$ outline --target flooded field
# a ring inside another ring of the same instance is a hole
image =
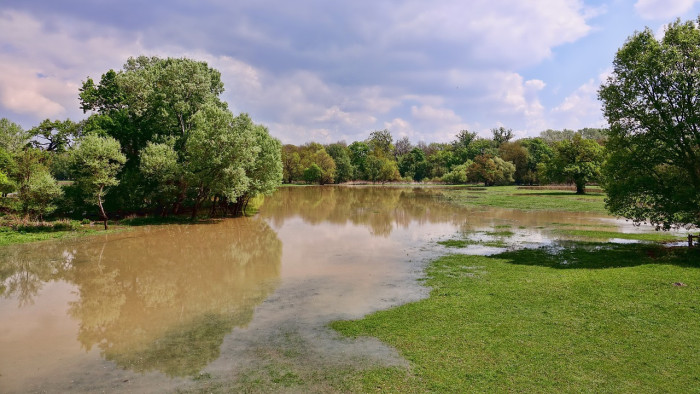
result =
[[[220,220],[204,224],[145,227],[122,233],[67,241],[34,243],[0,248],[0,392],[116,392],[120,391],[155,392],[195,389],[209,382],[261,379],[263,373],[294,379],[309,370],[322,379],[324,370],[361,368],[372,364],[401,365],[405,363],[394,350],[372,339],[352,340],[340,337],[326,326],[329,321],[361,317],[370,312],[425,297],[428,291],[418,281],[428,260],[450,251],[436,242],[458,235],[478,240],[499,241],[488,246],[477,244],[462,248],[469,253],[489,253],[516,246],[534,246],[553,242],[552,224],[575,228],[640,231],[623,222],[590,214],[459,207],[440,199],[440,189],[353,187],[310,187],[306,188],[283,188],[267,200],[256,217]]]

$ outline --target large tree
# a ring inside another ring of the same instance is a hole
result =
[[[582,138],[580,134],[575,134],[572,140],[564,140],[556,144],[553,158],[546,165],[546,176],[549,181],[558,182],[570,182],[575,184],[577,194],[585,194],[585,187],[587,183],[598,180],[600,176],[600,172],[604,157],[603,148],[596,141]]]
[[[599,96],[603,103],[604,113],[610,125],[607,147],[609,158],[604,170],[605,177],[604,186],[608,195],[607,206],[612,213],[640,222],[650,222],[658,228],[669,229],[676,226],[700,226],[700,29],[696,21],[678,22],[669,25],[662,39],[657,39],[652,31],[648,28],[631,36],[616,55],[612,74],[599,90]]]

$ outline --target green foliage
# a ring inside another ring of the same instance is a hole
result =
[[[423,150],[414,147],[410,152],[404,155],[399,159],[398,168],[401,176],[411,178],[415,181],[419,182],[428,176],[428,164]]]
[[[502,126],[491,129],[491,134],[492,132],[494,144],[498,147],[502,144],[510,141],[513,137],[512,129],[507,129]]]
[[[71,152],[74,169],[75,182],[86,193],[87,201],[98,206],[100,214],[104,222],[105,229],[107,229],[107,215],[103,206],[103,202],[109,188],[118,184],[117,174],[125,163],[126,157],[121,151],[119,142],[111,137],[102,137],[95,135],[86,135],[79,142],[78,146]]]
[[[18,152],[28,144],[30,138],[29,134],[22,129],[22,127],[6,118],[0,118],[0,148],[9,152]]]
[[[633,34],[617,53],[613,65],[613,74],[601,87],[599,93],[610,128],[607,149],[609,158],[604,170],[604,187],[608,195],[607,206],[611,213],[625,217],[639,223],[647,221],[665,230],[677,226],[700,226],[700,110],[697,105],[700,74],[700,31],[696,21],[683,22],[679,20],[667,27],[662,39],[658,40],[650,29]]]
[[[399,171],[396,162],[386,157],[378,157],[374,155],[369,155],[366,160],[366,179],[373,182],[379,182],[383,183],[393,181],[400,179]]]
[[[354,167],[351,161],[349,148],[343,143],[334,143],[326,147],[326,151],[334,160],[336,169],[335,174],[335,183],[341,183],[352,180],[354,177]]]
[[[596,141],[584,139],[577,133],[571,140],[565,140],[558,143],[555,147],[555,155],[546,165],[546,172],[548,180],[556,182],[573,182],[576,186],[576,194],[585,194],[585,184],[599,179],[601,167],[604,160],[603,148]]]
[[[321,168],[317,164],[313,163],[308,167],[304,171],[304,180],[308,183],[320,183],[323,174]]]
[[[516,167],[511,163],[507,162],[500,158],[487,155],[478,155],[473,162],[467,169],[467,180],[478,182],[483,182],[485,186],[502,185],[510,184],[514,181],[513,176]]]
[[[303,179],[303,169],[301,163],[301,159],[298,147],[288,144],[282,147],[281,157],[283,168],[283,181],[287,183],[291,183],[295,180]]]
[[[356,141],[349,145],[351,163],[355,169],[355,177],[358,179],[366,179],[366,164],[367,158],[370,153],[370,148],[367,143]]]
[[[57,208],[55,203],[63,194],[62,189],[47,170],[37,171],[32,173],[25,187],[25,191],[20,198],[27,212],[32,215],[38,217],[41,221],[44,216],[52,213]]]
[[[33,139],[32,143],[35,147],[40,148],[46,151],[55,152],[64,152],[69,148],[73,141],[79,137],[81,132],[81,125],[68,119],[64,121],[46,119],[37,126],[29,130],[29,136]]]
[[[472,163],[471,161],[468,161],[462,165],[454,166],[451,171],[445,174],[441,179],[444,182],[450,184],[464,184],[468,182],[467,173],[468,169]]]
[[[389,130],[385,129],[378,131],[373,131],[370,135],[366,142],[371,151],[375,156],[382,157],[393,157],[393,152],[394,148],[392,144],[393,138]]]
[[[529,170],[529,166],[528,166],[530,159],[528,151],[518,140],[514,142],[504,142],[499,147],[499,155],[504,161],[511,162],[515,167],[515,171],[513,175],[514,181],[518,184],[532,183],[532,176]]]

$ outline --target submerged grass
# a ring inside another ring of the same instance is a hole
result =
[[[578,212],[588,212],[602,214],[607,214],[604,203],[605,194],[598,192],[593,192],[583,195],[578,195],[573,192],[541,189],[532,190],[528,189],[521,189],[516,186],[496,186],[485,188],[479,188],[465,187],[445,190],[443,193],[447,199],[463,205],[488,206],[527,210],[548,210]]]
[[[625,233],[610,231],[589,230],[573,229],[555,229],[552,233],[562,236],[581,238],[587,239],[600,240],[615,239],[613,238],[622,239],[655,242],[671,242],[685,240],[684,236],[677,235],[665,232],[643,233]]]
[[[59,221],[55,222],[48,222],[35,225],[10,225],[4,222],[0,227],[0,246],[33,242],[57,239],[67,239],[90,235],[112,233],[124,230],[124,227],[112,227],[108,231],[104,231],[101,224],[94,225],[75,223],[66,224],[68,221]]]
[[[433,289],[428,299],[372,314],[361,320],[334,322],[331,327],[350,337],[373,336],[397,348],[412,364],[411,369],[377,368],[350,377],[363,391],[438,392],[476,391],[692,392],[700,390],[700,331],[697,326],[700,316],[700,249],[666,248],[655,245],[624,245],[571,243],[565,248],[523,250],[507,252],[492,257],[453,255],[440,258],[429,266],[427,284]]]
[[[436,242],[439,244],[449,248],[464,248],[470,245],[479,245],[491,247],[506,247],[507,245],[506,241],[501,240],[481,241],[469,239],[449,239],[451,240],[440,241]]]

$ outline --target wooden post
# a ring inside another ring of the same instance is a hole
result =
[[[693,238],[692,234],[688,234],[688,246],[690,249],[693,245]]]

